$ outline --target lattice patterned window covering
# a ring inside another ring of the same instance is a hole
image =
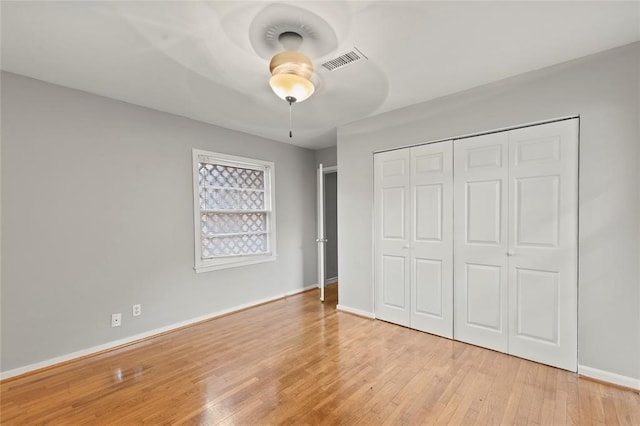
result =
[[[275,259],[275,220],[272,208],[272,188],[273,163],[196,150],[194,150],[194,190],[196,217],[196,271],[204,271]]]
[[[265,203],[265,170],[250,169],[223,164],[212,164],[199,162],[199,195],[201,214],[202,259],[211,259],[216,257],[260,254],[268,252],[268,238],[267,215]]]

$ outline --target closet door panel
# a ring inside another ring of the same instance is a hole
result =
[[[574,119],[509,131],[510,147],[510,192],[509,215],[510,222],[509,273],[510,290],[509,297],[509,350],[511,354],[572,371],[577,370],[577,263],[578,119]]]
[[[500,267],[491,265],[484,264],[480,265],[467,263],[464,277],[465,285],[465,294],[467,299],[465,316],[466,324],[471,326],[488,330],[494,332],[501,333],[503,324],[502,301],[502,296],[504,285],[502,278],[502,272]]]
[[[410,266],[410,178],[410,149],[403,149],[374,155],[375,248],[374,252],[375,260],[375,309],[377,318],[410,327],[410,290],[409,286]]]
[[[516,216],[513,225],[515,233],[514,246],[520,247],[543,248],[557,248],[559,243],[560,215],[560,175],[554,174],[549,176],[516,177],[512,180],[513,188],[513,212]]]
[[[467,209],[466,220],[465,244],[470,245],[487,245],[500,246],[502,243],[502,211],[503,197],[502,180],[498,179],[492,180],[484,180],[467,182],[465,186],[465,205]]]
[[[406,201],[407,189],[401,186],[397,187],[383,188],[381,189],[382,227],[381,231],[382,237],[385,241],[402,240],[406,240],[406,221],[404,220],[407,200]]]
[[[507,133],[496,133],[454,141],[454,236],[454,277],[454,335],[455,339],[504,352],[508,352],[507,279],[507,220],[508,138]]]
[[[452,140],[411,148],[411,179],[412,197],[411,201],[412,219],[411,248],[411,327],[434,334],[450,338],[453,336],[453,216],[452,205],[453,201]]]
[[[414,190],[415,198],[415,209],[416,221],[415,240],[421,242],[429,242],[440,243],[443,238],[443,216],[442,218],[444,188],[442,184],[427,184],[425,185],[417,185]]]
[[[404,256],[382,255],[381,258],[382,301],[383,306],[405,310],[407,309],[406,298],[406,290],[405,282],[407,277],[405,273],[406,269],[406,259]]]
[[[441,260],[415,258],[414,261],[414,268],[415,282],[419,284],[415,288],[415,309],[413,314],[417,315],[421,314],[440,319],[443,315],[443,278],[442,274],[443,264]]]

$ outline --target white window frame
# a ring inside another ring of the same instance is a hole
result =
[[[195,263],[194,270],[198,273],[273,261],[277,259],[276,246],[276,223],[275,200],[275,170],[274,163],[266,161],[195,149],[192,150],[193,178],[194,225]],[[199,187],[199,169],[198,164],[202,161],[213,164],[218,164],[264,171],[265,211],[267,215],[267,236],[268,244],[267,253],[263,253],[251,255],[242,255],[228,256],[206,259],[202,259],[201,217]]]

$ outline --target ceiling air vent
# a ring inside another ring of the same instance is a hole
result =
[[[362,59],[368,59],[364,54],[355,47],[354,49],[346,53],[335,58],[329,60],[321,64],[324,68],[330,71],[334,71],[338,69],[354,63]]]

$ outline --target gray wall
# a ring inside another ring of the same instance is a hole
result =
[[[338,129],[338,163],[349,166],[341,168],[338,189],[340,304],[348,308],[369,312],[374,312],[372,262],[373,151],[415,144],[575,114],[580,114],[579,297],[579,361],[581,365],[634,378],[640,378],[640,273],[638,266],[640,259],[640,132],[639,128],[640,80],[640,43],[630,45],[406,108],[350,124]]]
[[[337,150],[336,146],[332,146],[327,148],[321,149],[315,151],[315,161],[317,166],[322,162],[324,167],[337,166]]]
[[[1,292],[2,370],[5,371],[216,312],[302,289],[316,281],[315,208],[315,152],[7,73],[2,73],[2,287]],[[278,261],[200,274],[194,273],[194,245],[191,158],[192,147],[275,162]],[[110,313],[123,312],[123,325],[118,328],[110,328]],[[141,302],[143,315],[133,319],[130,306]]]
[[[325,173],[324,191],[325,189],[325,235],[327,239],[325,254],[325,279],[334,278],[338,276],[338,267],[337,240],[338,236],[337,229],[337,186],[338,172]]]

